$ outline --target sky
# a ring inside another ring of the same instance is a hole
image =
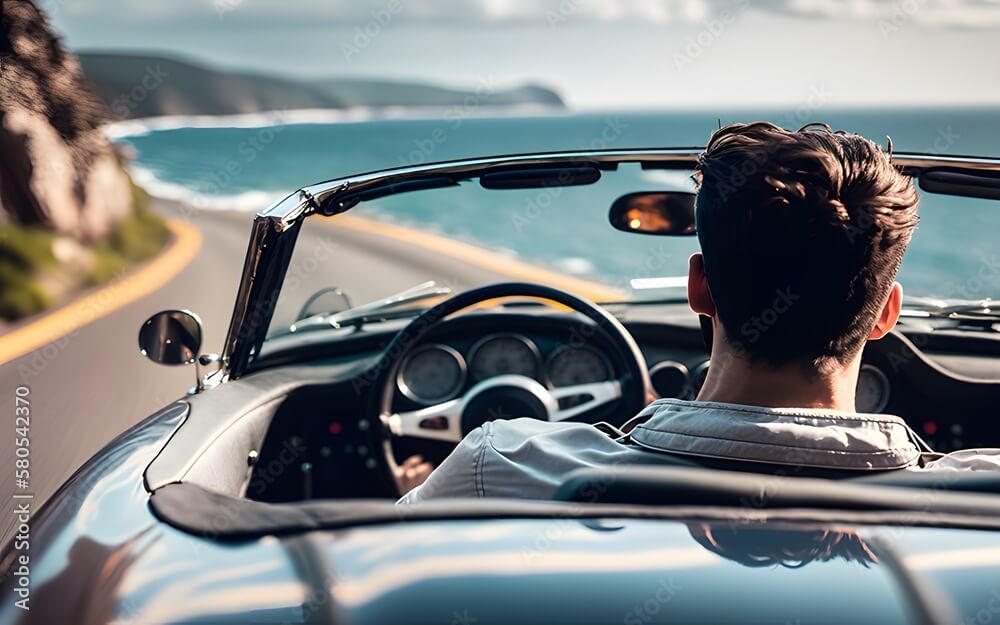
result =
[[[301,77],[369,77],[424,81],[451,86],[500,88],[532,83],[554,88],[572,108],[584,110],[690,108],[705,105],[748,106],[885,106],[1000,105],[1000,0],[269,0],[37,0],[71,49],[137,51],[180,55],[219,67]]]

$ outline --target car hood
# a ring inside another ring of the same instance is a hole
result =
[[[920,622],[913,589],[920,587],[935,607],[961,619],[1000,608],[1000,534],[985,531],[874,527],[846,528],[761,524],[741,525],[637,519],[568,520],[567,519],[406,522],[230,543],[186,540],[175,530],[153,529],[116,547],[80,541],[64,572],[37,590],[31,622],[228,623],[537,623],[641,623],[654,622],[769,623]],[[79,585],[83,578],[91,587],[75,601],[59,601],[67,585]]]
[[[985,607],[991,597],[1000,595],[994,584],[1000,577],[1000,536],[984,532],[867,527],[863,528],[713,524],[640,519],[587,521],[555,520],[433,523],[358,529],[310,537],[316,560],[329,575],[331,598],[348,621],[379,623],[403,622],[417,613],[424,622],[518,623],[639,623],[654,622],[770,623],[919,622],[912,588],[922,588],[935,608],[966,614]]]

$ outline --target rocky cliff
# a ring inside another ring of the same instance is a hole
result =
[[[130,184],[113,146],[98,128],[104,120],[104,108],[86,83],[76,58],[65,50],[42,12],[29,0],[4,1],[0,37],[0,201],[2,205],[2,220],[22,225],[37,226],[84,241],[98,240],[106,236],[115,222],[129,215],[133,206]]]

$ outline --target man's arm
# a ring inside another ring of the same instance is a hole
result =
[[[406,494],[398,503],[413,503],[436,497],[489,497],[535,499],[549,499],[570,472],[578,468],[610,466],[636,459],[644,454],[623,446],[591,425],[581,423],[549,422],[526,418],[489,422],[471,432],[430,476],[425,483]]]

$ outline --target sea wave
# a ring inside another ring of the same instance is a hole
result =
[[[566,114],[564,109],[533,103],[515,105],[495,106],[425,106],[355,107],[340,109],[306,109],[284,110],[228,115],[174,115],[140,118],[108,123],[103,128],[105,134],[113,141],[130,137],[142,136],[157,131],[187,128],[254,128],[298,124],[320,124],[355,123],[387,119],[439,119],[444,115],[458,114],[463,118],[478,118]]]
[[[151,195],[158,198],[179,202],[198,209],[213,210],[229,210],[251,212],[261,212],[288,194],[284,192],[253,190],[230,195],[208,195],[200,193],[182,185],[165,181],[157,177],[153,171],[133,163],[129,166],[129,171],[134,181]]]

